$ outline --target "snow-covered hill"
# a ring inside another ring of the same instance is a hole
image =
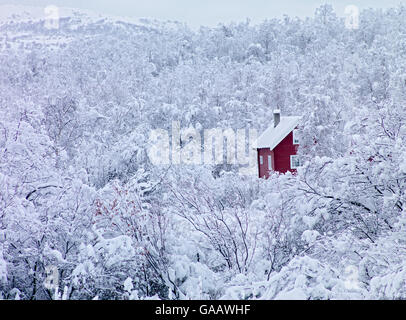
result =
[[[44,46],[42,45],[53,46],[63,45],[75,38],[75,39],[93,37],[108,33],[128,33],[151,31],[164,29],[168,30],[177,27],[180,23],[168,21],[162,21],[146,18],[137,18],[110,16],[103,14],[99,14],[88,10],[60,7],[55,10],[52,6],[48,7],[25,6],[9,5],[2,5],[0,8],[0,44],[5,42],[6,37],[10,46],[22,46],[26,48]]]

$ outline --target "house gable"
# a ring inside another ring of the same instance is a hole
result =
[[[276,127],[272,126],[265,130],[263,134],[257,139],[255,148],[258,149],[264,148],[268,148],[272,150],[296,128],[300,121],[301,117],[295,116],[290,116],[288,117],[281,117],[280,122]]]

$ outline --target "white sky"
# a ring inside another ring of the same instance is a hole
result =
[[[343,16],[346,5],[356,5],[361,10],[365,8],[383,8],[394,7],[401,3],[406,4],[406,0],[284,0],[0,0],[0,5],[8,4],[46,7],[48,5],[86,9],[100,13],[119,16],[136,17],[150,17],[162,20],[174,20],[185,22],[193,28],[197,28],[201,25],[214,26],[220,23],[227,23],[233,21],[245,21],[248,17],[253,22],[260,22],[267,18],[281,17],[285,14],[298,17],[313,16],[316,8],[326,2],[332,4],[337,14]]]

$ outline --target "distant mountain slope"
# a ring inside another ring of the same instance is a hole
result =
[[[4,47],[5,41],[9,45],[18,46],[23,45],[24,49],[32,46],[53,45],[65,44],[74,38],[78,39],[82,37],[95,37],[102,34],[113,34],[118,35],[122,33],[128,34],[136,32],[155,31],[164,29],[168,30],[181,24],[180,23],[168,21],[166,22],[145,18],[118,17],[101,14],[86,10],[62,7],[58,7],[59,23],[54,25],[49,22],[53,16],[42,7],[28,6],[2,5],[0,8],[0,48]]]

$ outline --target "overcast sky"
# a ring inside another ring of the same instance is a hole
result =
[[[5,4],[17,4],[43,7],[50,5],[87,9],[100,13],[105,13],[118,16],[141,17],[151,17],[166,20],[174,20],[185,22],[192,27],[196,28],[201,25],[214,26],[220,23],[227,23],[233,21],[244,21],[248,17],[254,22],[260,22],[266,18],[281,17],[285,14],[292,16],[304,17],[313,15],[316,8],[326,2],[332,4],[337,14],[344,17],[345,7],[349,5],[355,5],[362,9],[371,7],[374,8],[383,8],[394,7],[401,3],[405,4],[406,0],[301,0],[0,0],[0,5]]]

